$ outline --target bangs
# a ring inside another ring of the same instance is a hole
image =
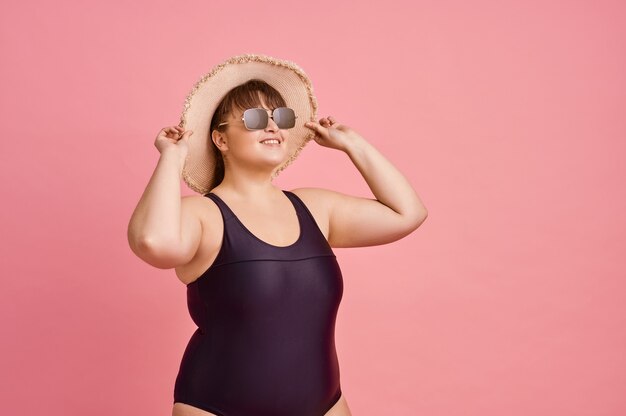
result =
[[[262,100],[266,101],[266,105],[272,109],[285,106],[286,104],[280,93],[268,84],[260,80],[251,80],[235,88],[234,88],[224,101],[224,105],[225,109],[238,110],[242,111],[251,108],[258,108],[262,107]]]
[[[286,106],[286,102],[277,90],[262,80],[257,79],[253,79],[232,89],[224,98],[216,110],[211,123],[211,131],[216,128],[217,124],[223,120],[230,114],[238,110],[242,112],[247,109],[252,108],[261,108],[263,99],[270,109]]]

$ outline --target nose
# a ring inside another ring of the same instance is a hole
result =
[[[280,129],[279,128],[271,116],[271,114],[269,118],[268,116],[268,123],[265,129],[265,131],[270,131],[275,132]]]

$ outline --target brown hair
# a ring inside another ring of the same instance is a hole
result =
[[[209,187],[209,191],[221,183],[224,177],[225,170],[223,157],[220,150],[216,147],[212,140],[211,135],[214,129],[220,132],[225,132],[228,125],[217,126],[236,110],[244,110],[250,108],[261,107],[262,98],[270,108],[274,108],[286,106],[286,102],[279,92],[264,81],[257,79],[253,79],[230,90],[220,103],[214,113],[210,123],[209,138],[214,153],[216,162],[215,174]]]

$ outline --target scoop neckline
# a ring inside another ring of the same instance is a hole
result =
[[[295,210],[297,217],[299,229],[299,234],[297,239],[292,243],[286,246],[278,246],[267,242],[261,239],[249,230],[247,226],[242,222],[223,199],[213,192],[208,192],[218,198],[230,212],[235,219],[247,233],[259,242],[273,248],[280,249],[285,249],[293,247],[298,244],[301,240],[303,235],[303,222],[298,208],[292,199],[287,193],[289,191],[281,190],[286,197],[288,198]]]

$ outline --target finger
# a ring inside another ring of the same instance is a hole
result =
[[[305,123],[305,126],[310,128],[320,134],[324,134],[327,131],[326,128],[317,123],[312,122],[309,122]]]
[[[180,141],[188,138],[189,134],[185,133],[178,133],[174,138],[174,140]]]
[[[348,131],[350,128],[347,126],[338,122],[337,121],[334,117],[330,116],[328,117],[330,118],[332,123],[331,126],[332,127],[338,130],[343,131]]]
[[[333,116],[329,116],[328,119],[329,119],[331,124],[334,127],[338,127],[343,125],[337,121]]]

